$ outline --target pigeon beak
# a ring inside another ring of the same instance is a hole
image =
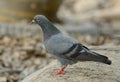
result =
[[[31,24],[35,23],[35,20],[32,20]]]

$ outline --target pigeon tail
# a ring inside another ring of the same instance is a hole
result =
[[[112,62],[110,62],[112,61],[108,59],[108,57],[101,55],[97,53],[93,52],[93,53],[97,55],[98,59],[97,61],[100,62],[110,65],[111,65]]]
[[[108,60],[101,61],[106,64],[111,65],[112,61],[111,63],[111,60],[107,59]]]

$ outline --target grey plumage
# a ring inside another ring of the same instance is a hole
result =
[[[104,56],[90,50],[86,47],[84,46],[74,39],[60,32],[46,17],[42,15],[36,15],[33,20],[34,20],[34,22],[41,26],[42,30],[43,30],[44,40],[44,44],[49,53],[53,54],[61,63],[63,65],[73,64],[79,61],[92,61],[101,62],[107,64],[109,64],[110,66],[111,62],[108,58],[109,57]]]

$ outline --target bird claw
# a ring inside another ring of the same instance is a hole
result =
[[[60,74],[64,74],[65,72],[65,70],[64,70],[67,66],[68,65],[64,65],[62,68],[52,73],[53,76],[60,75]]]
[[[61,69],[59,70],[58,70],[52,73],[53,76],[60,75],[60,74],[64,74],[66,72],[62,69]]]

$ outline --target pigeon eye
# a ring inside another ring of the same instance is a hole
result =
[[[38,22],[40,22],[40,19],[37,19]]]

